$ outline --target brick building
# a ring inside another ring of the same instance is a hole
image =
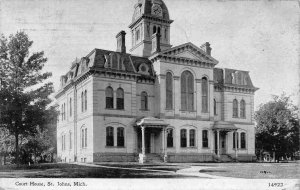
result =
[[[117,51],[112,51],[101,49],[94,49],[87,55],[72,63],[69,71],[61,77],[61,87],[56,96],[57,102],[60,107],[60,114],[57,131],[58,155],[64,162],[136,161],[143,162],[153,159],[159,159],[171,162],[184,162],[245,160],[252,161],[255,157],[255,140],[253,115],[254,105],[254,94],[257,89],[252,83],[248,72],[239,70],[223,68],[217,68],[218,61],[211,56],[212,49],[208,41],[199,47],[189,42],[175,47],[171,46],[170,32],[172,21],[167,8],[163,0],[139,0],[134,9],[134,14],[130,25],[132,46],[128,53],[125,46],[126,34],[123,30],[116,36],[117,44]]]

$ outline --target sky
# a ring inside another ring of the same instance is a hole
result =
[[[292,97],[295,104],[299,102],[299,74],[300,70],[299,63],[299,5],[297,1],[219,1],[185,0],[164,0],[169,10],[170,18],[175,21],[171,24],[171,44],[174,46],[189,42],[199,46],[206,42],[210,42],[212,49],[212,56],[220,62],[216,67],[244,70],[249,71],[253,84],[260,89],[255,94],[255,110],[261,104],[271,100],[272,95],[279,95],[284,92]],[[18,31],[25,31],[34,42],[31,52],[43,50],[48,60],[43,71],[50,71],[54,75],[48,80],[53,81],[56,91],[58,91],[60,76],[66,73],[75,59],[85,56],[95,48],[112,50],[116,50],[116,34],[123,29],[127,32],[126,40],[127,50],[131,48],[131,39],[129,27],[134,10],[134,5],[139,0],[0,0],[0,32],[7,36]]]

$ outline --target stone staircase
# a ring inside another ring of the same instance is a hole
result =
[[[220,155],[219,157],[216,155],[213,156],[215,162],[236,162],[237,160],[230,155],[224,154]]]
[[[149,163],[163,163],[163,159],[160,154],[146,154],[146,162]]]

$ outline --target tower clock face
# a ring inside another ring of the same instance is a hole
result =
[[[160,16],[162,16],[162,7],[161,9],[160,5],[154,4],[152,7],[152,14],[158,16],[162,17]]]

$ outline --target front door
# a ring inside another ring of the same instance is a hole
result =
[[[220,154],[226,154],[226,145],[227,147],[226,142],[226,133],[225,132],[221,132],[220,135],[220,145],[219,143],[220,150]]]

